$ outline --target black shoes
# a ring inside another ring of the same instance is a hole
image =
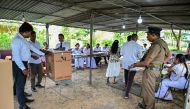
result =
[[[146,106],[141,103],[138,103],[138,109],[146,109]]]
[[[25,98],[27,104],[28,103],[34,102],[34,99]]]
[[[33,88],[30,89],[34,92],[37,92],[36,88],[35,87]]]
[[[41,88],[46,88],[40,84],[36,84],[36,87]]]
[[[32,109],[26,105],[22,106],[20,106],[19,109]]]
[[[24,95],[27,97],[31,97],[32,95],[32,94],[24,92]]]

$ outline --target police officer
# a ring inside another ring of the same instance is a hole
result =
[[[134,64],[130,66],[133,67],[145,67],[145,69],[143,73],[142,82],[142,92],[143,102],[141,103],[137,106],[143,109],[155,109],[155,98],[154,94],[156,82],[156,79],[160,76],[160,72],[162,68],[163,63],[167,61],[170,57],[170,54],[167,43],[163,40],[160,37],[160,32],[162,29],[163,28],[155,27],[148,27],[147,36],[147,38],[151,43],[152,41],[151,46],[146,53],[140,62]]]

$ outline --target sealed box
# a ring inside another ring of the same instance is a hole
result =
[[[12,74],[13,76],[12,71],[12,61],[4,60],[0,59],[0,74],[1,72],[0,81],[1,81],[0,84],[0,100],[1,98],[0,105],[0,109],[14,109],[13,91],[13,78]]]
[[[56,81],[57,80],[70,80],[71,78],[72,73],[71,56],[71,52],[63,51],[51,51],[51,53],[50,54],[46,56],[46,72],[49,76],[52,79]]]

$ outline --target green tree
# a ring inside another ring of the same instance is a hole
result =
[[[10,50],[11,48],[11,42],[14,36],[14,35],[18,30],[18,23],[17,25],[13,23],[1,22],[0,25],[0,49],[6,50]]]
[[[113,42],[113,40],[107,39],[106,39],[102,41],[101,44],[103,46],[106,44],[108,44],[108,46],[111,46]]]
[[[14,35],[12,35],[8,33],[0,33],[0,49],[6,50],[10,50],[11,46],[11,42],[13,38]]]
[[[127,38],[128,36],[133,34],[133,32],[119,33],[115,32],[114,35],[114,40],[118,40],[119,41],[119,45],[122,46],[127,40]]]
[[[36,38],[36,40],[40,42],[41,48],[44,42],[46,42],[46,33],[45,29],[41,31],[36,31],[37,40]]]
[[[182,37],[181,32],[181,30],[179,30],[179,34],[176,34],[173,30],[172,28],[172,34],[176,41],[176,46],[177,50],[180,50],[180,42]]]
[[[66,27],[62,27],[62,33],[64,34],[65,38],[66,41],[70,41],[71,39],[82,40],[86,40],[90,32],[89,29],[76,28]]]

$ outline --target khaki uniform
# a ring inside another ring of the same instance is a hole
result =
[[[143,103],[146,107],[146,109],[155,109],[155,90],[156,80],[160,75],[160,71],[158,70],[148,69],[148,68],[144,70],[142,80],[142,91]],[[152,43],[150,48],[148,50],[146,54],[145,58],[151,58],[153,61],[149,64],[151,65],[159,67],[163,64],[166,54],[169,53],[169,50],[167,45],[165,41],[161,39],[158,39]]]

